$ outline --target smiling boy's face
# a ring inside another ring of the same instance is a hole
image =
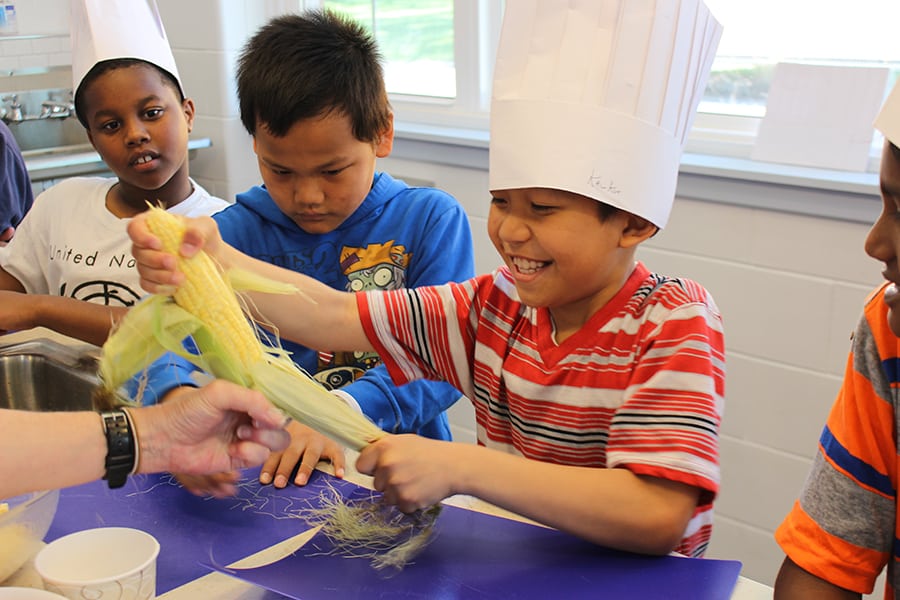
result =
[[[521,301],[529,306],[550,308],[558,332],[576,330],[618,292],[633,270],[635,246],[652,235],[656,228],[644,220],[617,209],[604,218],[597,201],[579,194],[547,188],[525,188],[508,190],[494,190],[488,220],[488,234],[512,275]]]
[[[900,254],[900,149],[886,142],[882,155],[880,173],[880,184],[883,203],[882,213],[870,231],[865,244],[866,252],[872,257],[884,263],[883,275],[890,284],[885,292],[885,300],[889,307],[888,322],[893,333],[900,338],[900,262],[898,258]]]

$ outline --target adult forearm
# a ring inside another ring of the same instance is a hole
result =
[[[0,419],[0,485],[0,498],[6,498],[30,491],[71,486],[103,477],[107,446],[100,415],[93,412],[38,412],[11,410],[3,410]],[[62,460],[61,456],[69,456],[70,460]]]

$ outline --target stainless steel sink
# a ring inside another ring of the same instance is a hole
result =
[[[88,410],[93,408],[92,393],[98,384],[97,369],[97,349],[92,346],[70,346],[45,338],[36,339],[0,347],[0,407],[28,410],[45,411]]]
[[[85,130],[71,110],[71,91],[65,88],[46,88],[4,92],[0,98],[0,114],[8,125],[22,152],[67,146],[82,145],[89,143]]]
[[[23,157],[25,158],[26,162],[30,159],[42,157],[69,155],[94,152],[94,149],[89,142],[82,144],[76,144],[64,146],[48,147],[31,150],[26,150],[22,152]]]
[[[9,126],[22,152],[26,153],[30,151],[70,146],[90,146],[85,130],[75,116],[66,118],[35,119],[26,121],[9,123]]]

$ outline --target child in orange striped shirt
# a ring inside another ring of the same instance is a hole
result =
[[[900,464],[897,441],[900,417],[900,252],[900,88],[898,84],[884,104],[875,125],[886,137],[880,167],[883,212],[870,231],[865,244],[866,253],[885,265],[883,273],[887,282],[870,294],[855,332],[842,386],[820,438],[819,449],[801,496],[774,535],[786,555],[775,585],[776,600],[854,598],[872,592],[876,579],[887,566],[887,578],[884,599],[900,598],[898,495]]]

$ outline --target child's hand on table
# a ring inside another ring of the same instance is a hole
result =
[[[342,447],[338,443],[303,424],[294,421],[286,428],[291,436],[291,445],[283,452],[272,452],[260,471],[260,483],[265,484],[273,483],[276,488],[283,488],[288,485],[291,474],[297,469],[294,483],[299,486],[305,485],[317,464],[321,460],[331,461],[335,477],[343,478],[346,461]]]

